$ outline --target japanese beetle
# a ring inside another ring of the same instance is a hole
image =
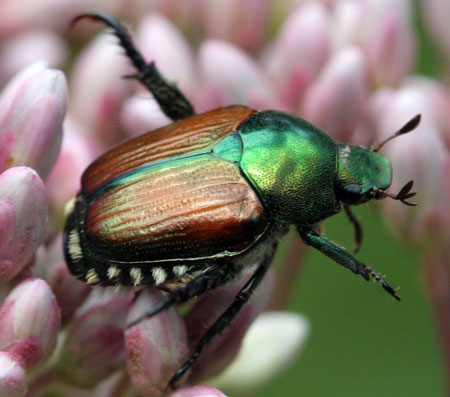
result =
[[[357,245],[361,239],[361,229],[349,206],[365,203],[370,200],[390,197],[410,205],[412,182],[408,182],[396,196],[387,192],[393,178],[389,160],[377,153],[378,149],[392,137],[414,130],[421,117],[415,117],[391,137],[376,148],[368,149],[335,142],[323,132],[306,121],[294,116],[276,111],[258,111],[242,106],[231,106],[196,115],[192,106],[179,89],[164,78],[153,63],[147,64],[135,47],[130,36],[117,20],[104,13],[80,15],[75,21],[89,17],[111,27],[138,72],[134,77],[148,88],[164,112],[174,123],[125,142],[105,153],[88,167],[82,177],[82,187],[73,204],[65,226],[64,249],[66,261],[72,274],[90,284],[139,286],[148,285],[168,291],[167,298],[150,312],[149,316],[232,281],[239,276],[245,266],[257,264],[256,270],[229,307],[203,336],[189,359],[171,378],[172,386],[194,362],[207,342],[228,325],[264,277],[274,255],[278,241],[292,224],[296,227],[303,241],[367,280],[373,278],[396,299],[400,299],[395,290],[376,273],[345,250],[328,241],[318,233],[316,225],[344,208],[355,227]]]

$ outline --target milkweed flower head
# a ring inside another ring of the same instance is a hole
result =
[[[7,63],[0,57],[0,83],[12,78],[0,95],[0,270],[2,302],[0,316],[0,394],[11,395],[58,393],[68,395],[88,390],[94,395],[190,397],[226,395],[214,387],[198,385],[212,382],[223,390],[255,390],[288,364],[299,351],[308,332],[307,322],[297,315],[276,312],[259,317],[278,281],[270,273],[230,327],[214,339],[175,391],[165,388],[172,374],[187,357],[204,330],[241,288],[249,274],[223,289],[204,296],[182,311],[174,307],[154,317],[145,316],[164,295],[150,290],[116,292],[111,288],[94,288],[72,278],[65,265],[60,246],[65,203],[77,193],[82,170],[107,147],[120,140],[171,123],[151,97],[138,84],[120,77],[134,73],[127,60],[121,56],[114,38],[86,22],[69,31],[69,22],[78,14],[100,8],[125,21],[148,62],[154,61],[162,72],[185,92],[198,112],[237,103],[290,112],[312,121],[336,140],[368,146],[396,130],[417,113],[422,113],[422,122],[413,139],[399,138],[382,149],[394,163],[393,191],[400,188],[407,178],[414,178],[419,192],[417,208],[401,208],[392,200],[383,200],[383,209],[397,229],[423,256],[430,282],[430,293],[436,300],[450,302],[450,292],[436,281],[449,277],[449,199],[450,104],[448,86],[438,80],[412,74],[418,49],[412,19],[412,2],[405,0],[333,0],[268,2],[264,0],[239,1],[163,1],[133,2],[90,0],[82,3],[45,1],[30,4],[22,0],[5,0],[0,18],[0,54],[12,54]],[[424,6],[429,28],[445,49],[448,42],[441,13],[435,11],[429,1]],[[262,334],[274,349],[266,352],[270,360],[258,360],[244,347],[257,343]],[[450,334],[445,328],[448,305],[436,313],[442,321],[444,344]],[[436,7],[446,8],[448,0],[432,0]],[[298,259],[285,266],[290,271],[297,269]],[[32,40],[26,34],[31,29],[40,33]],[[32,46],[40,51],[26,51],[26,57],[17,56]],[[31,63],[41,57],[47,62]],[[52,67],[64,67],[66,74]],[[432,236],[425,243],[422,236]]]

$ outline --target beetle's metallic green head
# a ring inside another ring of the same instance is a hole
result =
[[[383,194],[390,186],[392,179],[392,168],[389,160],[385,157],[373,151],[361,147],[344,144],[337,144],[339,156],[336,186],[336,193],[339,200],[348,205],[355,205],[363,203],[373,198],[382,198]]]
[[[388,197],[398,200],[407,205],[413,206],[417,204],[406,201],[417,193],[411,192],[413,181],[407,182],[398,194],[391,194],[387,190],[391,184],[392,178],[392,168],[389,160],[385,157],[379,154],[374,150],[364,148],[345,144],[337,144],[339,156],[338,165],[336,187],[336,193],[337,199],[347,205],[356,205],[364,203],[372,199],[382,199]]]
[[[355,205],[363,203],[373,198],[378,199],[389,197],[396,200],[400,200],[404,204],[412,206],[417,205],[406,200],[417,194],[410,191],[413,185],[413,181],[407,182],[397,195],[393,195],[387,191],[392,181],[392,168],[388,159],[377,153],[387,142],[399,136],[407,133],[415,129],[419,123],[422,116],[416,115],[397,131],[379,144],[369,149],[345,144],[337,144],[338,150],[338,165],[336,187],[336,195],[339,201],[347,205]]]

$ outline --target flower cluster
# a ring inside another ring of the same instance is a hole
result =
[[[398,129],[415,114],[422,113],[422,123],[409,139],[399,138],[383,148],[396,170],[392,190],[397,192],[407,179],[414,177],[419,205],[413,209],[385,199],[383,208],[395,227],[421,253],[442,328],[443,342],[450,358],[450,95],[449,86],[436,79],[412,74],[417,50],[412,23],[412,4],[409,0],[331,0],[270,2],[266,0],[210,0],[99,1],[74,2],[45,0],[31,4],[23,0],[4,0],[0,17],[0,84],[4,86],[0,99],[0,277],[0,395],[10,396],[55,394],[76,395],[82,388],[94,396],[224,396],[213,386],[187,386],[167,392],[166,384],[213,319],[227,307],[247,277],[200,299],[183,314],[174,307],[150,319],[144,315],[163,297],[159,291],[117,292],[110,288],[93,288],[73,278],[64,263],[60,233],[64,222],[64,206],[78,191],[81,172],[103,150],[119,140],[170,123],[152,98],[136,83],[120,78],[133,72],[126,58],[121,56],[113,37],[96,31],[98,27],[84,22],[68,31],[71,19],[80,13],[101,8],[130,23],[138,49],[184,91],[199,112],[235,103],[290,112],[310,120],[336,140],[368,146]],[[209,344],[185,380],[186,384],[199,384],[211,379],[224,390],[251,389],[275,376],[298,351],[308,330],[302,317],[284,312],[262,313],[276,282],[270,274],[230,327]],[[430,0],[422,3],[425,24],[442,50],[444,64],[450,65],[450,44],[446,17],[450,9],[450,0]],[[266,363],[252,356],[252,345],[263,334],[267,339]],[[447,68],[439,68],[443,81]],[[139,317],[144,319],[128,328]]]

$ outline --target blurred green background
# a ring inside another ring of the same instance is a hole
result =
[[[418,260],[389,228],[374,204],[355,209],[364,229],[363,247],[356,257],[383,274],[394,287],[400,286],[401,302],[397,302],[378,285],[356,276],[313,249],[307,248],[306,259],[302,264],[299,276],[289,300],[288,309],[304,314],[311,323],[310,334],[303,351],[294,366],[268,387],[255,393],[256,396],[300,396],[304,397],[329,396],[389,397],[408,396],[429,396],[438,397],[445,396],[443,365],[441,360],[431,305],[425,293],[426,288]],[[325,236],[351,249],[353,245],[353,229],[343,213],[325,222]],[[276,263],[279,270],[282,263]]]

